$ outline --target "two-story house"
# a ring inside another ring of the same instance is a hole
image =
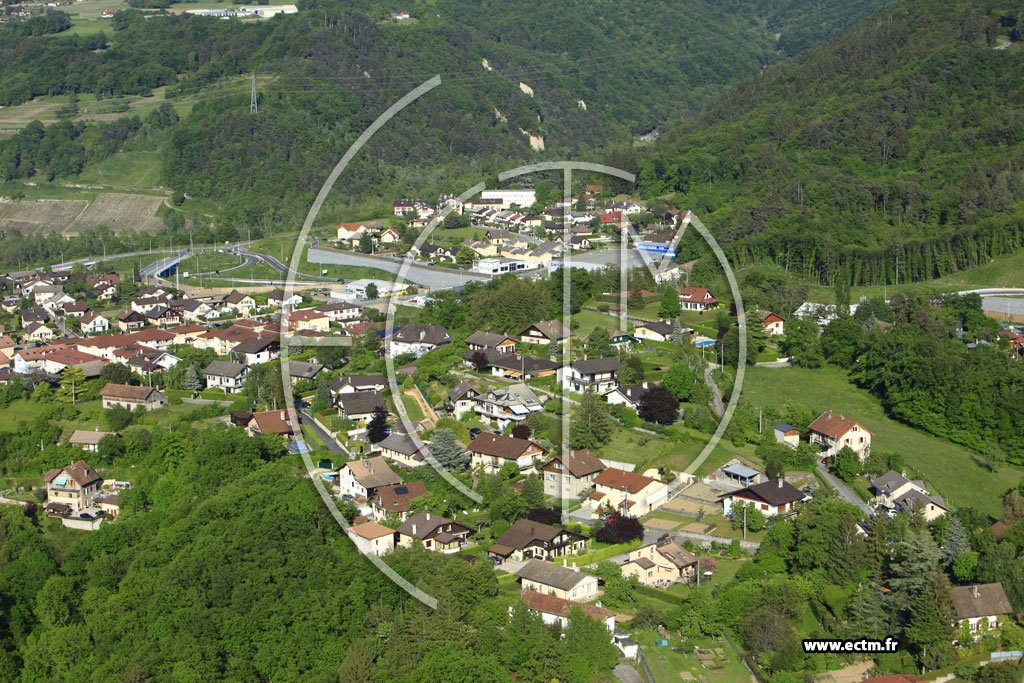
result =
[[[951,596],[957,621],[962,626],[967,628],[978,640],[984,631],[990,631],[1005,623],[1012,622],[1014,611],[1002,584],[993,583],[954,587],[951,592]]]
[[[616,374],[621,367],[618,359],[609,357],[574,361],[567,367],[560,368],[558,372],[559,382],[565,390],[582,393],[588,390],[592,390],[599,394],[603,394],[615,388],[618,384]]]
[[[488,556],[497,561],[513,560],[520,561],[531,559],[549,560],[553,558],[579,554],[585,547],[587,537],[558,527],[523,518],[516,521],[506,532],[499,536],[488,550]]]
[[[479,393],[472,383],[468,382],[461,382],[448,392],[448,408],[453,415],[459,420],[465,415],[474,411],[476,404],[474,399]]]
[[[117,407],[122,407],[129,410],[133,410],[140,405],[147,411],[159,408],[167,403],[166,395],[151,387],[126,385],[113,383],[107,383],[100,392],[102,407],[106,409]]]
[[[404,522],[408,518],[410,505],[417,498],[427,495],[426,485],[421,481],[413,481],[407,483],[378,487],[372,501],[372,517],[374,521],[382,522],[390,515],[396,515],[399,520]]]
[[[590,449],[573,450],[568,454],[555,457],[542,468],[542,474],[545,495],[558,497],[563,499],[570,498],[578,498],[592,490],[594,486],[594,480],[606,467]]]
[[[377,489],[381,487],[403,483],[403,478],[392,470],[383,457],[378,456],[360,460],[354,460],[346,463],[339,469],[338,493],[344,497],[349,496],[362,503],[368,502],[374,495]]]
[[[346,393],[340,394],[338,400],[338,410],[341,417],[352,420],[358,423],[367,423],[372,417],[374,412],[379,408],[386,409],[385,401],[382,394],[378,391],[364,391],[366,392]]]
[[[399,547],[411,547],[416,540],[421,541],[425,549],[448,554],[458,552],[466,543],[469,533],[468,528],[449,519],[427,512],[422,512],[411,516],[399,526],[396,532]]]
[[[621,573],[625,578],[636,577],[640,585],[655,586],[664,586],[677,581],[688,582],[694,578],[698,567],[698,559],[693,553],[685,549],[676,541],[666,535],[653,543],[646,544],[629,552],[627,558],[621,566]]]
[[[810,424],[809,429],[809,442],[819,444],[823,457],[833,457],[844,447],[849,447],[856,453],[862,462],[866,460],[870,453],[872,433],[857,423],[839,414],[827,411]]]
[[[94,506],[95,499],[100,491],[103,481],[99,474],[84,461],[79,460],[63,468],[49,470],[44,474],[47,496],[47,508],[58,510],[68,510],[74,512]]]
[[[717,307],[718,301],[707,288],[680,286],[678,288],[681,309],[685,311],[694,311],[703,312]]]
[[[419,323],[409,323],[396,331],[389,337],[385,341],[387,352],[394,356],[410,353],[418,357],[434,349],[451,343],[452,339],[451,333],[445,328],[439,325]]]
[[[581,571],[575,566],[571,568],[536,559],[529,559],[514,574],[520,579],[523,591],[530,590],[567,600],[586,601],[596,599],[598,592],[598,580],[596,576]]]
[[[392,551],[394,547],[394,539],[395,531],[375,521],[369,521],[353,525],[346,529],[346,533],[356,546],[361,554],[368,555],[382,556]]]
[[[471,466],[474,470],[478,469],[485,474],[492,474],[498,472],[507,462],[513,462],[518,466],[521,472],[532,470],[537,459],[543,455],[544,449],[533,441],[489,433],[480,433],[470,444],[469,449],[471,453]]]
[[[376,445],[382,456],[391,460],[406,468],[412,468],[424,464],[428,449],[427,445],[407,435],[393,431],[387,437]]]
[[[667,500],[668,486],[659,479],[615,468],[606,468],[594,479],[595,489],[588,497],[587,501],[594,512],[601,508],[606,508],[626,516],[641,517],[660,507]]]
[[[543,410],[543,404],[532,390],[524,382],[512,385],[499,387],[485,393],[479,394],[473,398],[475,412],[483,418],[497,425],[502,430],[510,424],[524,421],[530,413]]]
[[[242,363],[222,361],[212,361],[203,371],[208,388],[222,389],[227,394],[237,393],[243,389],[248,366]]]
[[[529,326],[519,334],[519,338],[522,343],[541,344],[547,344],[553,341],[561,343],[569,339],[571,332],[560,320],[547,320]]]
[[[911,480],[899,473],[891,470],[880,476],[871,480],[871,484],[876,493],[875,503],[894,513],[903,510],[913,512],[919,509],[927,521],[931,521],[948,513],[948,507],[940,496],[930,496],[923,481],[919,480]]]
[[[505,353],[515,353],[517,346],[515,339],[507,335],[478,331],[467,337],[466,342],[471,352],[472,351],[492,349]]]
[[[779,478],[733,491],[722,496],[724,514],[730,516],[734,505],[744,506],[753,503],[764,516],[773,516],[795,512],[798,503],[802,502],[807,496],[801,491],[783,479]]]

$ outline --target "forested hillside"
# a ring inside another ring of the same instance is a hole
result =
[[[399,23],[388,19],[392,7],[376,2],[305,1],[299,13],[256,23],[182,15],[144,15],[133,10],[116,14],[112,36],[0,36],[0,104],[13,105],[43,94],[94,93],[105,98],[144,93],[168,85],[167,96],[197,103],[167,140],[162,181],[170,188],[222,204],[225,218],[239,224],[294,225],[331,167],[366,126],[400,96],[436,73],[444,82],[377,135],[344,177],[344,195],[333,198],[345,207],[381,206],[404,194],[432,195],[476,182],[489,173],[536,157],[594,156],[592,151],[611,143],[631,143],[637,135],[679,123],[727,87],[878,9],[886,0],[856,0],[836,9],[814,0],[728,0],[640,0],[636,2],[442,2],[409,6],[413,18]],[[259,113],[249,113],[248,72],[260,73]]]
[[[678,192],[678,202],[700,213],[738,265],[773,263],[795,273],[829,285],[842,278],[855,285],[918,281],[970,267],[1024,246],[1022,163],[1024,159],[1024,53],[1016,49],[995,50],[997,35],[1013,37],[1018,15],[998,3],[944,3],[910,0],[894,5],[792,63],[770,69],[721,96],[690,123],[662,139],[652,153],[639,159],[643,191],[652,196]]]

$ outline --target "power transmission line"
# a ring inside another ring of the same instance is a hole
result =
[[[256,91],[256,85],[255,72],[252,73],[251,88],[250,113],[258,113],[258,107]]]

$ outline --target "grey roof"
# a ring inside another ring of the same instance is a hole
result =
[[[604,358],[597,358],[572,362],[572,367],[582,374],[593,374],[605,372],[614,372],[622,368],[617,358],[609,357]]]
[[[786,423],[779,423],[774,425],[773,429],[777,431],[787,432],[792,431],[800,431],[799,429],[793,426]]]
[[[532,581],[563,590],[570,590],[584,580],[592,577],[590,575],[574,569],[565,567],[541,560],[531,559],[514,573],[520,578]]]
[[[512,338],[506,335],[480,331],[476,331],[466,339],[467,344],[479,345],[488,348],[494,348],[498,344],[508,339]]]
[[[329,387],[336,392],[346,386],[353,386],[357,391],[379,386],[388,386],[388,380],[386,376],[382,374],[371,374],[369,375],[353,375],[346,377],[336,378],[329,382]]]
[[[459,400],[471,392],[475,394],[479,392],[472,383],[468,381],[464,381],[459,383],[448,392],[448,400],[455,401]]]
[[[288,361],[288,371],[290,377],[296,377],[304,379],[310,379],[316,376],[319,372],[325,368],[325,365],[318,363],[311,363],[299,361]]]
[[[670,336],[673,330],[673,326],[671,323],[660,321],[655,322],[646,322],[635,327],[644,327],[664,336]]]
[[[407,343],[423,343],[438,346],[450,343],[452,339],[451,334],[447,329],[439,325],[418,323],[410,323],[395,331],[390,340]]]
[[[340,395],[339,401],[344,412],[348,415],[356,415],[370,413],[374,411],[378,406],[386,408],[382,394],[378,391],[368,391],[343,394]]]
[[[722,471],[731,475],[742,478],[751,478],[756,476],[760,473],[756,470],[739,463],[733,463],[722,468]]]
[[[418,448],[414,440],[406,435],[393,432],[383,440],[377,444],[377,448],[391,450],[408,456],[412,456],[417,460],[423,460],[423,456],[420,452],[421,448]]]
[[[243,374],[247,366],[241,363],[237,363],[225,361],[213,361],[203,370],[204,374],[209,375],[235,378]]]
[[[265,337],[254,337],[247,339],[235,346],[232,350],[238,353],[259,353],[275,345],[279,345],[279,341],[273,337],[267,336]]]
[[[880,493],[889,493],[896,490],[905,484],[910,483],[909,479],[893,470],[889,470],[884,474],[871,480],[872,486]]]
[[[959,586],[952,589],[951,594],[957,618],[962,619],[1013,614],[1013,609],[1007,597],[1002,583],[993,583],[970,586]]]
[[[549,320],[540,322],[530,326],[538,329],[547,339],[557,339],[568,338],[571,334],[569,329],[559,320]]]
[[[452,531],[458,533],[467,531],[466,527],[444,517],[426,512],[422,512],[411,516],[395,530],[400,534],[417,538],[422,540],[440,527],[450,525]],[[449,542],[453,539],[448,539],[440,542]],[[415,526],[415,533],[412,531]]]

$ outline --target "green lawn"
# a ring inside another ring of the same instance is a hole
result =
[[[619,329],[619,319],[613,315],[585,309],[572,317],[574,323],[578,323],[580,327],[573,329],[573,335],[581,339],[587,336],[595,329],[599,327],[603,327],[607,329]]]
[[[410,420],[417,422],[423,420],[425,416],[416,399],[403,393],[401,395],[402,402],[406,409],[407,414]]]
[[[151,187],[159,182],[160,155],[159,151],[124,151],[87,166],[78,177],[77,182],[84,184],[108,185],[120,187]]]
[[[955,506],[967,505],[998,518],[1001,508],[1000,499],[1003,492],[1018,482],[1024,474],[1019,470],[1004,466],[991,473],[973,454],[963,448],[930,436],[889,418],[876,398],[848,382],[844,371],[831,367],[815,370],[796,368],[766,368],[748,367],[741,400],[753,406],[773,405],[780,409],[788,402],[804,404],[817,413],[831,409],[859,422],[873,433],[872,447],[877,451],[899,453],[910,467],[918,471],[932,488],[931,492],[942,496]]]
[[[193,273],[210,273],[220,270],[224,270],[241,265],[245,261],[239,256],[228,253],[220,253],[209,247],[204,253],[199,253],[180,262],[178,267],[182,274],[186,272]],[[236,274],[244,273],[246,269],[240,269]]]
[[[676,683],[680,680],[679,672],[690,671],[696,681],[705,678],[710,682],[743,681],[750,679],[749,673],[728,644],[723,640],[719,643],[717,638],[705,637],[685,641],[674,638],[669,639],[667,647],[658,647],[653,643],[662,637],[657,631],[646,629],[633,632],[630,636],[639,643],[656,682],[661,683]],[[707,667],[696,657],[693,651],[694,645],[706,649],[722,649],[725,654],[708,661]],[[682,653],[674,651],[674,647],[685,651]]]

